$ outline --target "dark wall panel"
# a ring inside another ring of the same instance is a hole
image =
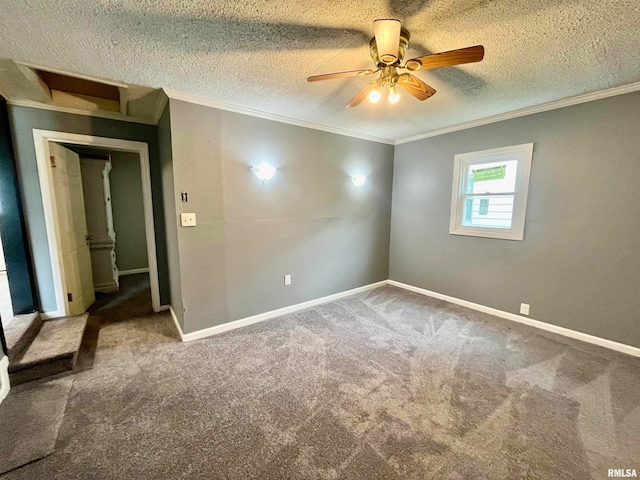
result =
[[[13,152],[6,101],[0,96],[0,236],[2,240],[14,314],[20,314],[34,311],[37,307],[32,283],[31,266],[26,239],[26,232],[23,217]]]

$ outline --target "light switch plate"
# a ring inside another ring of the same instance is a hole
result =
[[[196,214],[194,213],[181,213],[180,216],[181,222],[181,226],[184,227],[192,227],[196,226]]]
[[[291,284],[291,276],[292,275],[288,274],[284,276],[284,285],[287,286]]]

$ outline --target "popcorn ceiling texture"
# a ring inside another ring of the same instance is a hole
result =
[[[247,108],[390,139],[395,139],[555,100],[640,81],[640,3],[635,0],[483,0],[289,1],[283,2],[255,1],[172,0],[160,2],[148,0],[5,0],[0,3],[0,57],[147,86],[168,88]],[[399,17],[412,35],[409,57],[480,44],[486,46],[485,60],[481,63],[416,73],[439,92],[422,104],[404,92],[398,105],[367,103],[347,111],[343,107],[368,80],[355,78],[308,84],[305,80],[308,75],[371,67],[368,46],[374,18]]]

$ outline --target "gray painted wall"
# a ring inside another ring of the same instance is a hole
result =
[[[144,208],[139,154],[133,153],[110,151],[112,166],[110,177],[110,182],[114,228],[116,235],[116,252],[117,266],[120,271],[148,268],[148,262],[145,227],[144,222]]]
[[[625,95],[497,123],[397,146],[395,155],[390,263],[391,279],[517,314],[521,302],[531,304],[531,318],[631,345],[640,346],[640,217],[640,130],[638,124],[640,92]],[[535,142],[524,242],[448,235],[454,154],[519,144]]]
[[[170,109],[168,100],[158,125],[158,136],[159,150],[162,178],[165,221],[165,232],[167,247],[169,280],[170,284],[170,303],[181,327],[184,332],[184,325],[182,305],[182,296],[180,266],[177,229],[178,225],[178,217],[176,211],[176,205],[180,200],[180,196],[176,194],[174,185]]]
[[[44,311],[53,311],[56,306],[41,196],[40,192],[32,129],[51,130],[146,142],[149,146],[153,202],[161,304],[169,303],[169,288],[163,205],[162,198],[162,181],[158,147],[157,127],[154,126],[17,106],[9,106],[9,115],[13,139],[17,169],[23,198],[26,222],[32,253],[40,307]]]
[[[190,332],[387,279],[393,164],[393,147],[182,102],[170,100],[171,130],[176,201],[180,212],[196,212],[198,227],[178,229],[178,237],[185,333]],[[249,166],[266,160],[278,169],[273,179],[263,183],[253,175]],[[360,172],[368,176],[366,184],[358,189],[351,184],[350,175]],[[284,274],[292,274],[293,285],[284,287]],[[180,203],[180,191],[188,191],[189,203]]]

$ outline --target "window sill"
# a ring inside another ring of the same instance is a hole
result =
[[[515,232],[511,230],[505,231],[501,231],[493,229],[455,229],[448,232],[452,235],[468,236],[484,238],[501,239],[515,241],[523,241],[524,237],[523,232]]]

